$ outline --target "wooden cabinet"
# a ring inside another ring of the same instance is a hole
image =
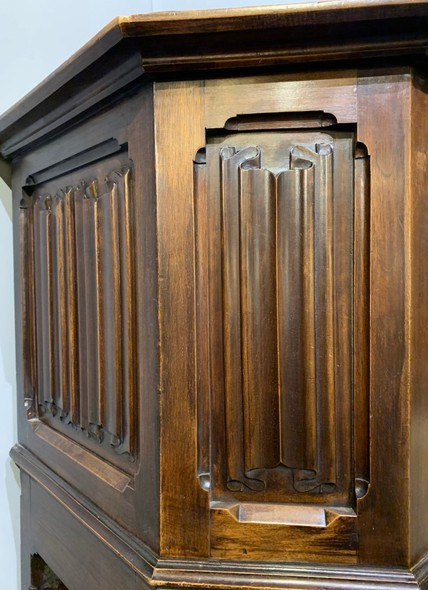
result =
[[[19,443],[11,452],[22,474],[23,589],[42,587],[44,568],[51,568],[69,590],[134,588],[239,589],[381,589],[428,588],[428,363],[428,324],[427,81],[428,3],[388,0],[121,17],[0,120],[0,150],[13,169],[18,367]]]

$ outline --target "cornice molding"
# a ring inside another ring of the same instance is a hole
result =
[[[280,67],[284,68],[320,63],[324,68],[344,62],[365,63],[383,58],[400,58],[407,65],[425,65],[428,42],[428,0],[405,2],[394,0],[351,2],[323,2],[286,6],[156,13],[117,18],[24,98],[0,117],[0,151],[5,159],[17,155],[31,145],[102,107],[106,100],[145,78],[177,74],[195,75],[222,70],[245,72],[246,68]]]
[[[116,18],[95,37],[19,102],[0,117],[0,151],[3,157],[13,157],[30,145],[100,107],[107,100],[148,75],[189,74],[194,71],[232,70],[236,68],[285,67],[308,64],[322,63],[324,68],[345,61],[365,63],[384,58],[400,58],[403,64],[425,67],[427,60],[428,34],[428,0],[403,1],[389,0],[363,2],[351,0],[284,6],[156,13]],[[104,70],[108,60],[109,71]]]

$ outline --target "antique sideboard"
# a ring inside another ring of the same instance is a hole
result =
[[[68,590],[169,589],[407,590],[428,587],[428,1],[373,0],[120,17],[0,119],[0,146],[5,174],[11,170],[14,210],[19,442],[10,453],[22,472],[22,589],[41,588],[53,574]]]

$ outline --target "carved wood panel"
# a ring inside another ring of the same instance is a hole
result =
[[[103,452],[125,454],[133,461],[136,450],[136,395],[135,262],[132,175],[131,165],[122,157],[104,161],[93,169],[88,168],[40,185],[25,187],[20,211],[21,257],[26,283],[22,286],[25,395],[29,418],[38,418],[85,444],[98,443]]]
[[[364,494],[368,486],[367,441],[360,437],[355,450],[353,437],[354,419],[368,425],[366,337],[356,336],[359,381],[354,405],[354,306],[358,329],[366,333],[368,319],[364,311],[368,286],[361,261],[367,254],[367,164],[355,164],[355,139],[352,131],[282,132],[244,133],[209,138],[205,154],[201,151],[195,161],[195,191],[197,282],[199,433],[199,476],[204,489],[210,489],[212,501],[305,503],[355,507],[355,477],[361,479]],[[360,221],[354,222],[357,207]],[[209,339],[209,350],[202,344]]]

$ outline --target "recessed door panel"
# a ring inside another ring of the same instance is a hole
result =
[[[26,286],[23,337],[25,349],[24,360],[24,375],[29,419],[38,420],[126,470],[133,472],[136,449],[136,365],[133,356],[136,346],[134,307],[135,303],[134,261],[135,255],[133,220],[132,167],[124,154],[50,181],[26,186],[20,212],[23,247],[22,259],[30,285]]]
[[[272,526],[278,542],[273,549],[264,545],[267,558],[277,558],[280,552],[298,552],[299,538],[312,545],[310,559],[323,558],[327,537],[336,539],[339,549],[334,559],[353,560],[356,554],[356,460],[353,439],[354,418],[353,349],[355,214],[355,133],[341,129],[329,131],[284,131],[248,132],[208,137],[205,155],[200,151],[195,166],[195,193],[197,270],[198,325],[200,339],[208,334],[209,351],[198,347],[199,401],[200,481],[211,496],[212,555],[262,558],[264,549],[257,544]],[[205,328],[204,316],[209,318],[209,329]],[[203,237],[197,229],[207,227]],[[359,410],[360,420],[367,408]]]

